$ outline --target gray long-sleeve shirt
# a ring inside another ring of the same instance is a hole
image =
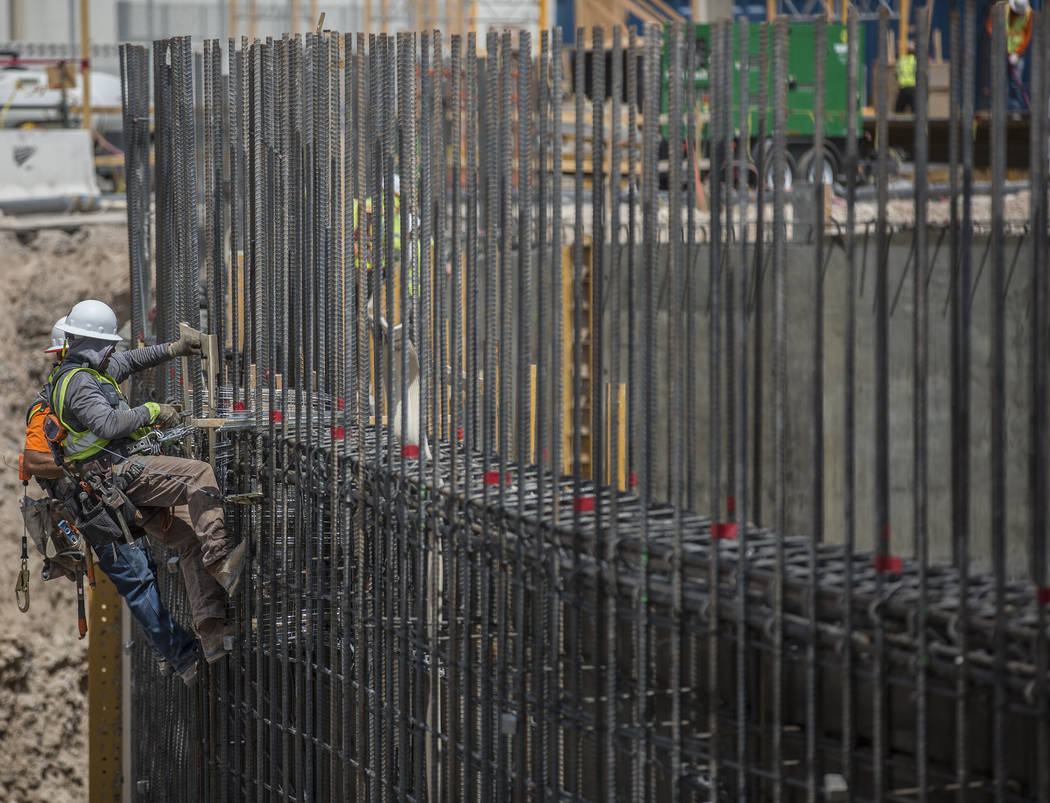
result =
[[[69,381],[63,406],[63,418],[68,426],[79,431],[89,430],[96,435],[111,441],[126,437],[135,430],[150,423],[151,412],[144,405],[121,411],[114,407],[111,386],[105,385],[89,373],[77,372]],[[170,358],[167,343],[112,354],[106,367],[106,373],[119,383],[138,371],[160,364]],[[87,365],[96,370],[111,344],[100,341],[76,341],[67,354],[63,365]]]

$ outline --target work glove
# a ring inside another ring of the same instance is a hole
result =
[[[169,346],[169,353],[171,357],[176,357],[200,355],[202,351],[202,341],[200,332],[193,330],[183,330],[178,341],[172,342]]]
[[[147,402],[146,406],[151,412],[150,424],[163,428],[168,428],[178,425],[181,421],[180,411],[175,406],[168,404],[161,404],[154,402]]]
[[[1019,55],[1016,53],[1010,53],[1008,56],[1008,60],[1011,66],[1016,67],[1019,62]]]

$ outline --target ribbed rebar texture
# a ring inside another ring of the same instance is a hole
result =
[[[133,339],[172,340],[182,319],[217,334],[221,364],[138,378],[136,398],[184,399],[222,424],[185,447],[213,464],[225,494],[259,494],[258,503],[226,505],[226,528],[249,543],[245,582],[227,610],[235,648],[189,687],[159,674],[141,639],[133,644],[132,783],[136,800],[985,800],[1047,803],[1047,320],[1047,16],[1038,17],[1031,45],[1035,69],[1027,228],[1006,219],[1006,53],[994,46],[992,228],[974,223],[974,60],[953,67],[951,224],[940,226],[927,211],[927,20],[920,9],[914,200],[891,207],[887,84],[876,81],[877,137],[869,146],[859,122],[864,41],[855,8],[846,23],[677,25],[577,32],[571,55],[555,31],[472,34],[341,35],[325,30],[263,42],[209,40],[196,62],[184,36],[153,45],[154,173],[150,183],[149,60],[144,48],[122,49]],[[979,35],[974,4],[952,18],[951,53],[970,53]],[[177,617],[189,614],[176,560],[161,562],[160,585]],[[813,90],[814,136],[800,151],[793,103]],[[815,87],[799,74],[797,41],[814,42]],[[866,164],[878,191],[875,205],[856,201]],[[890,216],[914,207],[914,231]]]

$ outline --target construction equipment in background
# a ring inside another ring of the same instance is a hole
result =
[[[67,59],[45,58],[22,58],[18,51],[0,51],[0,128],[15,128],[30,125],[36,127],[80,127],[83,122],[83,98],[84,74],[77,69],[77,62]],[[91,128],[101,132],[118,131],[121,126],[121,88],[119,76],[91,70],[88,74],[90,101],[93,105],[107,111],[91,114]]]
[[[789,23],[787,75],[787,151],[783,174],[785,186],[789,190],[796,180],[813,181],[817,169],[823,170],[823,182],[829,185],[840,178],[849,137],[861,138],[864,130],[859,126],[851,132],[847,125],[847,109],[851,101],[859,110],[863,105],[861,94],[851,99],[847,97],[847,30],[844,24],[828,23],[825,50],[826,76],[823,89],[825,99],[824,142],[822,158],[814,153],[814,105],[816,94],[814,63],[814,27],[810,22]],[[751,137],[748,143],[751,164],[757,168],[761,156],[765,156],[766,187],[772,187],[773,108],[772,93],[768,93],[765,108],[758,107],[760,97],[762,30],[760,25],[749,25],[748,54],[748,114]],[[710,58],[712,25],[708,24],[691,25],[696,41],[695,83],[702,121],[710,108],[711,98]],[[669,89],[667,64],[669,27],[665,25],[662,62],[664,78],[661,89],[661,113],[667,114]],[[732,64],[741,64],[739,25],[733,24]],[[732,113],[734,121],[740,119],[738,82],[733,80],[732,85]],[[864,39],[858,41],[858,86],[863,88]],[[769,79],[774,77],[772,59],[767,59]],[[707,130],[700,132],[704,143],[711,138]],[[758,131],[770,132],[759,140]]]

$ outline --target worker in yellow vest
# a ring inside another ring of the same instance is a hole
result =
[[[912,40],[908,45],[907,53],[900,57],[896,66],[896,74],[898,86],[898,92],[895,107],[895,113],[902,113],[907,110],[914,113],[915,104],[916,66],[915,44]]]
[[[383,194],[381,190],[378,209],[370,197],[361,202],[355,198],[352,202],[353,226],[353,258],[355,267],[364,266],[367,272],[366,295],[370,296],[375,290],[374,282],[381,281],[372,276],[373,261],[378,263],[377,250],[382,232],[378,222],[381,213],[385,211]],[[394,190],[392,230],[393,240],[393,270],[401,275],[401,279],[406,282],[406,289],[410,300],[409,313],[410,318],[420,288],[422,255],[417,244],[414,261],[406,267],[402,264],[401,197],[400,177],[395,174],[392,181]],[[419,220],[415,215],[408,215],[409,235],[419,230]]]
[[[1008,91],[1007,108],[1012,111],[1020,111],[1029,109],[1028,96],[1023,82],[1024,56],[1031,39],[1033,14],[1028,0],[1009,0],[1009,8],[1006,19],[1007,83]],[[986,27],[987,33],[992,34],[993,18],[990,13]],[[997,4],[992,6],[992,15],[998,7]]]

